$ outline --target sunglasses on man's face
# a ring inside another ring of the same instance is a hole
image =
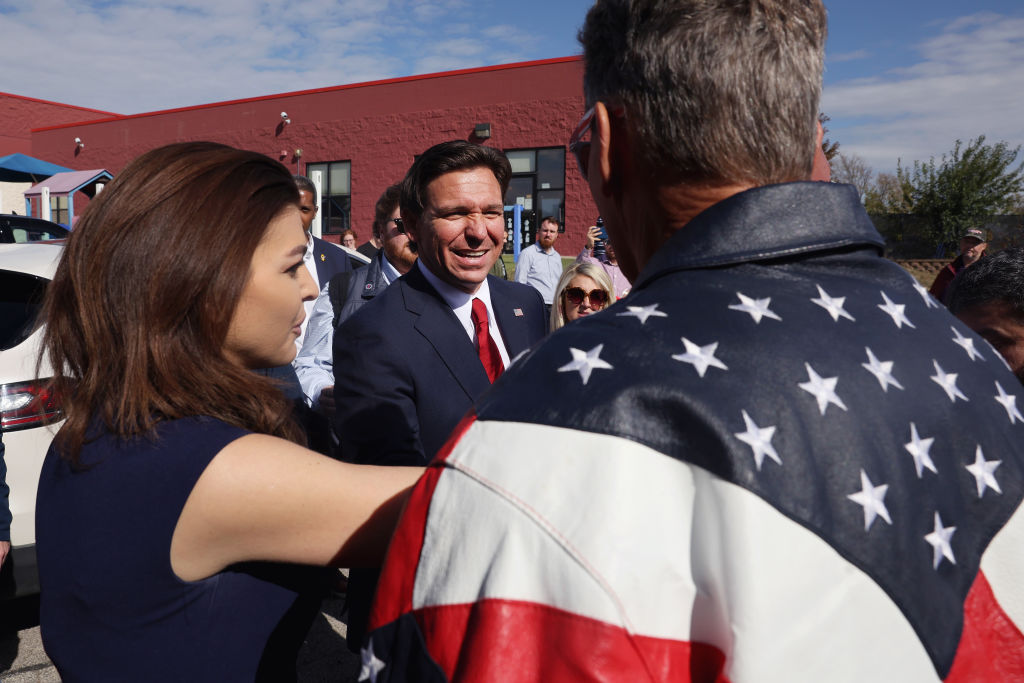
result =
[[[588,180],[588,169],[591,141],[582,139],[590,130],[594,121],[595,107],[591,106],[585,113],[571,135],[568,145],[569,149],[575,157],[580,172],[584,179]],[[624,117],[624,109],[620,106],[613,106],[606,104],[606,110],[610,117]]]
[[[587,134],[591,127],[595,111],[594,107],[590,107],[583,116],[570,138],[568,145],[569,149],[575,157],[580,172],[584,179],[588,179],[588,167],[591,141],[581,139]]]
[[[590,305],[595,308],[601,308],[607,303],[609,298],[607,292],[601,289],[595,289],[588,292],[578,287],[573,287],[565,290],[565,295],[568,302],[572,305],[577,306],[581,304],[585,299],[589,299]]]

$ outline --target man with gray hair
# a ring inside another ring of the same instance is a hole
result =
[[[1024,545],[1024,418],[1016,405],[1015,379],[980,340],[881,253],[883,245],[852,186],[813,182],[822,132],[817,121],[826,31],[825,9],[819,0],[598,0],[583,25],[585,115],[569,140],[632,289],[618,305],[555,332],[510,369],[461,423],[415,488],[391,544],[377,594],[362,671],[370,680],[865,681],[1003,680],[1024,670],[1024,603],[1018,599]]]

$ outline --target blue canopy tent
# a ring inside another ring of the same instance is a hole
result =
[[[29,182],[36,183],[57,173],[66,172],[72,170],[61,166],[19,153],[14,153],[0,158],[0,182]]]

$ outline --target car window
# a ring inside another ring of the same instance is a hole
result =
[[[48,280],[32,275],[10,271],[0,270],[0,351],[11,349],[29,337],[34,329],[42,304],[43,297]]]
[[[69,235],[69,231],[63,226],[43,220],[33,219],[27,217],[9,216],[0,216],[0,242],[23,243],[66,239]]]

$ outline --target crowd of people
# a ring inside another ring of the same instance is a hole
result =
[[[820,0],[597,0],[580,31],[586,113],[567,141],[602,218],[569,268],[554,247],[563,226],[546,217],[508,279],[494,275],[506,240],[503,201],[512,170],[500,150],[456,139],[418,151],[407,173],[376,204],[369,266],[353,271],[342,251],[309,235],[317,190],[270,158],[212,143],[179,142],[133,160],[91,204],[70,237],[47,296],[45,342],[66,417],[44,464],[38,495],[37,528],[43,644],[65,680],[294,680],[294,657],[325,592],[338,585],[332,567],[349,567],[347,641],[363,661],[359,681],[713,680],[717,681],[1008,680],[1024,672],[1019,545],[1024,532],[1024,419],[1015,403],[1024,377],[1024,249],[959,262],[944,306],[881,253],[884,245],[851,186],[827,183],[818,118],[827,16]]]

